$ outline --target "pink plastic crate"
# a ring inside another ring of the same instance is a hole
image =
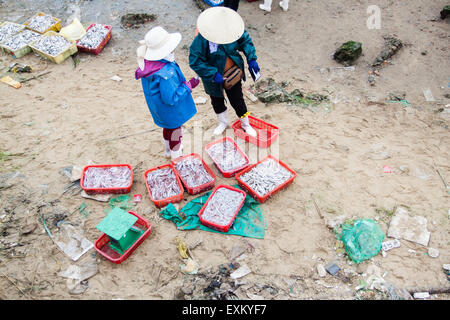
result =
[[[226,185],[219,185],[214,188],[214,189],[201,209],[198,214],[201,222],[203,225],[221,232],[228,232],[229,229],[233,223],[238,213],[242,207],[245,201],[246,193],[243,191],[239,189]],[[240,204],[229,223],[226,225],[219,225],[215,223],[206,220],[202,218],[202,215],[210,200],[214,195],[216,191],[221,188],[226,188],[243,194],[243,198]]]
[[[279,134],[279,128],[262,120],[256,118],[248,115],[250,125],[254,128],[257,133],[257,137],[253,137],[247,134],[242,128],[241,124],[240,119],[233,123],[232,127],[234,131],[235,136],[258,146],[264,148],[269,147],[277,138]]]
[[[212,170],[209,167],[204,161],[202,157],[198,154],[194,153],[191,153],[191,154],[180,157],[173,160],[172,159],[172,164],[175,171],[177,175],[180,179],[185,187],[187,191],[190,195],[194,195],[209,190],[213,188],[216,181],[216,177]],[[190,157],[194,157],[200,159],[205,169],[213,179],[214,180],[210,182],[196,187],[191,187],[187,185],[187,184],[179,174],[176,168],[176,164],[182,160]]]
[[[264,203],[265,201],[276,193],[290,185],[296,177],[297,173],[291,169],[284,163],[271,155],[269,155],[263,159],[238,173],[235,177],[240,187],[248,191],[249,194],[260,203]],[[253,189],[240,179],[242,175],[251,170],[260,163],[268,159],[272,159],[278,162],[278,163],[292,174],[292,177],[276,188],[270,192],[263,196],[259,196]]]
[[[205,149],[217,168],[225,178],[229,178],[232,177],[238,172],[244,169],[248,166],[250,162],[247,156],[239,147],[236,143],[233,138],[229,137],[224,137],[207,144],[205,147]],[[220,167],[218,163],[210,156],[208,150],[215,144],[219,143],[223,143],[224,141],[228,141],[234,144],[235,147],[240,154],[245,158],[246,162],[246,164],[240,167],[230,171],[223,171]]]
[[[155,205],[156,207],[161,208],[169,204],[170,203],[176,203],[182,201],[183,198],[183,194],[184,190],[181,181],[172,164],[164,164],[166,165],[159,166],[148,170],[143,174],[144,178],[145,184],[149,194],[150,198]],[[147,175],[152,171],[159,169],[166,168],[164,167],[169,167],[174,171],[177,182],[180,189],[180,193],[174,196],[164,199],[157,200],[153,199],[150,187],[149,186],[147,180]]]
[[[91,165],[84,167],[80,181],[80,185],[83,190],[88,194],[125,194],[130,192],[132,184],[133,184],[133,172],[132,167],[128,164],[112,164],[108,165]],[[116,167],[122,167],[125,166],[129,168],[131,172],[131,181],[129,186],[121,188],[88,188],[84,187],[84,179],[86,170],[91,167],[103,168]]]

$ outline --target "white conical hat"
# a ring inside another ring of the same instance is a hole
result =
[[[244,32],[244,22],[241,16],[235,11],[226,7],[212,7],[203,11],[199,16],[197,20],[197,27],[200,34],[207,40],[217,44],[227,44],[238,40]]]
[[[138,62],[141,66],[143,62],[142,58],[151,61],[156,61],[162,59],[168,55],[173,52],[180,42],[182,37],[180,33],[171,33],[169,34],[166,30],[159,26],[157,26],[148,31],[146,35],[144,40],[138,41],[142,46],[138,48],[137,53],[138,58]],[[144,48],[145,45],[145,53],[144,58],[142,55]]]

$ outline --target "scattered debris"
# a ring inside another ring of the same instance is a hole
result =
[[[124,15],[121,18],[121,23],[124,27],[133,28],[138,28],[142,25],[148,22],[152,22],[156,20],[158,15],[154,14],[138,13],[139,14],[129,13]]]
[[[338,62],[347,66],[353,65],[356,60],[361,56],[362,52],[362,42],[349,41],[341,45],[335,52],[333,56],[334,60]]]
[[[254,103],[258,101],[258,99],[250,90],[246,89],[244,89],[244,93],[247,98],[251,100],[250,101]]]
[[[388,35],[383,37],[385,41],[385,46],[383,50],[381,52],[376,58],[374,62],[372,63],[372,67],[378,68],[383,66],[387,64],[387,60],[396,54],[403,46],[403,44],[401,40],[393,36]]]
[[[325,268],[327,272],[331,274],[333,276],[337,274],[341,269],[333,262],[330,262]]]
[[[403,239],[417,243],[427,247],[429,241],[431,233],[427,229],[427,220],[425,217],[421,216],[410,217],[407,209],[402,207],[398,207],[392,219],[391,219],[388,231],[388,237],[399,239]]]
[[[195,3],[200,10],[203,11],[210,7],[210,6],[207,5],[204,0],[194,0]]]
[[[328,102],[329,98],[325,95],[314,93],[306,94],[302,93],[299,89],[295,89],[290,93],[286,92],[287,83],[282,82],[281,84],[276,83],[276,81],[272,78],[268,78],[258,81],[255,85],[255,94],[261,102],[266,103],[271,103],[275,102],[282,103],[288,103],[296,105],[302,105],[306,106],[313,105],[317,105],[323,102]]]
[[[321,277],[325,277],[326,275],[327,270],[325,268],[322,264],[318,264],[316,268],[317,268],[318,275]]]
[[[142,199],[142,195],[140,194],[135,194],[133,197],[133,202],[136,203],[140,203]]]
[[[180,270],[184,273],[193,275],[198,273],[198,267],[199,269],[198,263],[197,261],[190,258],[187,258],[187,260],[185,264],[180,266]]]
[[[358,219],[352,223],[347,223],[340,226],[341,231],[336,234],[338,239],[343,241],[346,252],[351,260],[358,263],[371,258],[379,253],[385,236],[377,222],[371,219]]]
[[[415,299],[425,299],[430,298],[430,294],[427,292],[415,292],[417,293],[413,293],[415,294],[413,295]]]
[[[450,5],[446,5],[440,13],[441,20],[442,19],[446,19],[449,15],[450,17]]]
[[[435,100],[432,93],[430,89],[424,89],[423,92],[425,98],[427,102],[434,102]]]
[[[15,62],[9,66],[8,71],[8,72],[19,73],[30,73],[33,69],[31,66],[18,63],[19,62]]]
[[[250,268],[248,266],[244,265],[241,265],[237,270],[230,274],[230,277],[233,279],[238,279],[243,277],[247,275],[252,272]]]
[[[206,104],[207,100],[207,98],[203,97],[198,97],[194,99],[194,103],[196,104],[200,104],[201,105]]]
[[[437,258],[439,255],[439,250],[434,248],[429,248],[428,251],[428,255],[433,258]]]
[[[111,196],[111,194],[96,194],[88,195],[83,189],[80,194],[83,198],[85,198],[94,200],[102,202],[107,202],[110,200]]]
[[[21,83],[13,79],[9,76],[4,76],[4,77],[0,79],[0,81],[4,83],[17,89],[20,89],[22,87]]]
[[[60,229],[59,232],[54,234],[52,239],[57,246],[69,257],[74,261],[76,261],[84,254],[88,251],[93,248],[94,244],[84,237],[82,227],[76,227],[68,222],[63,221],[57,224]]]
[[[26,225],[22,228],[21,233],[22,235],[26,235],[31,233],[37,228],[38,224],[36,223],[33,223]]]
[[[397,239],[392,239],[394,240],[389,240],[382,243],[382,249],[385,253],[386,252],[392,249],[400,247],[401,245],[400,241]]]
[[[111,79],[111,80],[119,82],[122,81],[122,78],[118,77],[120,76],[115,75],[109,79]]]

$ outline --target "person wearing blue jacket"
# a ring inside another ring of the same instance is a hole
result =
[[[252,127],[249,122],[247,106],[243,97],[242,82],[246,80],[244,65],[244,61],[240,54],[241,51],[246,57],[250,73],[254,75],[259,74],[260,69],[258,65],[255,48],[249,34],[245,29],[243,20],[237,12],[229,8],[223,7],[212,7],[202,12],[198,18],[197,23],[198,33],[190,46],[189,61],[190,66],[202,80],[205,91],[211,98],[211,103],[220,124],[214,129],[214,135],[220,135],[228,126],[228,113],[225,98],[225,94],[240,120],[242,129],[249,135],[254,137],[258,134]]]
[[[191,94],[192,90],[199,84],[199,79],[193,78],[187,81],[175,60],[174,53],[175,49],[181,41],[181,33],[175,33],[170,34],[160,26],[152,28],[146,35],[145,39],[139,42],[141,45],[137,50],[138,67],[135,73],[136,80],[141,80],[144,95],[150,112],[156,125],[163,128],[163,135],[165,147],[165,156],[174,159],[182,156],[182,142],[181,144],[182,131],[181,126],[194,116],[197,112],[196,107]]]

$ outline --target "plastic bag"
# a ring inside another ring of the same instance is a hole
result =
[[[62,28],[59,33],[66,38],[70,40],[76,41],[83,37],[86,33],[86,30],[77,18],[75,18],[71,24]]]
[[[338,236],[339,240],[343,241],[345,249],[348,255],[355,263],[359,263],[376,255],[381,250],[383,239],[384,241],[385,235],[375,220],[367,219],[358,219],[352,224],[345,224],[341,225],[342,231]]]

